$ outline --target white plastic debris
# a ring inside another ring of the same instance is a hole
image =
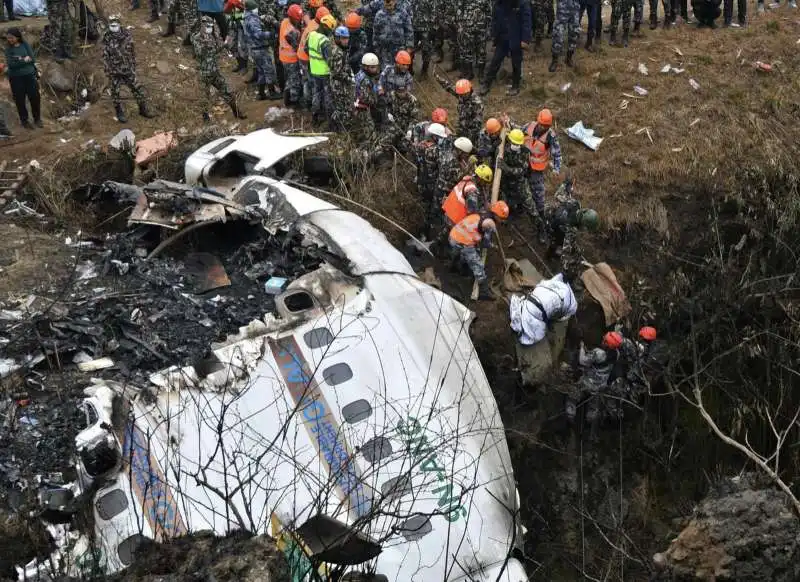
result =
[[[269,122],[273,122],[287,115],[291,115],[291,110],[284,108],[272,106],[266,111],[264,115],[264,121]]]
[[[4,378],[15,371],[20,368],[20,365],[16,363],[13,359],[4,358],[0,360],[0,378]]]
[[[565,83],[567,84],[562,85],[561,89],[560,89],[562,93],[568,91],[571,86],[571,82]]]
[[[700,85],[692,78],[690,78],[689,81],[690,86],[695,90],[699,90],[700,89]]]
[[[594,136],[595,130],[587,128],[583,125],[582,121],[578,121],[572,126],[566,129],[567,135],[573,139],[579,141],[594,151],[596,151],[603,140],[603,138]]]
[[[178,68],[182,70],[187,70],[190,68],[185,65],[181,64],[178,64]]]
[[[109,147],[118,150],[133,150],[135,143],[135,134],[129,129],[123,129],[114,136],[109,142]]]
[[[40,163],[36,160],[35,159],[30,161],[28,165],[30,169],[35,170],[39,170],[41,167]]]
[[[633,89],[637,95],[644,96],[648,95],[648,91],[644,88],[638,85],[635,85]]]
[[[660,72],[665,74],[670,72],[671,68],[671,65],[669,64],[665,64],[660,70]]]
[[[77,266],[76,271],[78,275],[77,280],[87,280],[95,278],[99,275],[95,266],[92,262],[88,260],[82,264]]]
[[[639,63],[638,68],[638,72],[643,75],[647,76],[649,73],[647,68],[645,64],[643,63]]]
[[[684,72],[686,70],[683,68],[678,68],[672,67],[671,69],[672,73],[676,74],[680,74]]]
[[[86,362],[82,362],[77,365],[79,370],[83,372],[90,372],[104,369],[112,367],[115,363],[109,358],[105,357]]]

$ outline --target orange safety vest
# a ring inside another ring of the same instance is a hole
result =
[[[470,214],[453,226],[449,234],[450,241],[464,246],[471,247],[476,246],[480,241],[482,237],[480,230],[480,224],[483,218],[480,214]]]
[[[472,176],[468,175],[458,182],[445,199],[442,205],[442,209],[447,217],[453,224],[457,224],[468,215],[468,210],[466,204],[466,196],[477,189],[477,185],[472,181]]]
[[[308,24],[304,29],[301,36],[297,53],[298,58],[302,61],[308,63],[310,59],[308,54],[305,49],[306,42],[309,34],[314,31],[318,29],[319,23],[315,20],[311,20]]]
[[[298,51],[295,50],[287,40],[287,35],[298,30],[287,16],[281,23],[279,31],[279,62],[289,64],[296,63],[298,60]]]
[[[534,138],[533,134],[536,124],[531,122],[526,130],[527,136],[525,143],[530,152],[529,161],[530,169],[536,171],[545,171],[550,160],[550,150],[548,140],[550,133],[550,129],[540,136]]]

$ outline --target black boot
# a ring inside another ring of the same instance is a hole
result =
[[[258,95],[257,100],[262,101],[267,100],[267,96],[265,91],[266,87],[266,84],[260,83],[262,84],[258,84]]]
[[[549,72],[553,73],[556,72],[558,65],[558,57],[557,55],[553,55],[551,61],[551,62],[548,68]]]
[[[533,48],[534,52],[540,52],[542,47],[541,46],[541,39],[538,38],[534,40]]]
[[[140,103],[139,106],[139,115],[145,118],[154,118],[155,116],[147,107],[146,103]]]
[[[170,21],[168,23],[166,31],[160,36],[164,37],[168,37],[174,35],[176,31],[176,26],[174,22]]]
[[[278,86],[271,86],[268,94],[267,95],[267,100],[278,100],[282,99],[282,94]]]
[[[566,56],[565,63],[568,67],[572,67],[573,65],[573,59],[574,51],[568,51]]]
[[[487,279],[479,282],[479,289],[478,300],[490,300],[494,299],[492,292],[490,288]]]
[[[616,36],[616,29],[615,29],[610,32],[609,41],[609,45],[614,47],[617,43]]]
[[[640,23],[636,22],[634,24],[633,31],[632,31],[634,36],[638,36],[641,34],[640,27]]]
[[[482,81],[484,77],[485,73],[486,66],[485,63],[481,63],[479,62],[477,66],[477,75],[478,81]]]
[[[519,95],[520,92],[520,88],[518,83],[512,83],[512,86],[506,91],[506,95],[509,96],[515,96]]]
[[[211,122],[211,118],[208,112],[203,112],[202,116],[203,120],[205,123],[209,123]]]
[[[629,36],[629,32],[627,31],[623,31],[622,40],[622,46],[624,47],[628,47]]]
[[[474,77],[474,69],[472,64],[470,63],[471,64],[466,64],[462,70],[463,74],[463,78],[465,78],[471,81]]]
[[[427,59],[423,57],[422,64],[420,71],[420,75],[423,77],[427,76],[428,74],[430,62],[429,58]]]
[[[651,14],[650,17],[650,29],[653,30],[657,29],[658,23],[657,15],[655,14]]]
[[[121,104],[117,104],[115,108],[116,117],[119,123],[126,123],[127,119],[124,113],[124,111]]]
[[[492,78],[485,77],[482,82],[477,93],[482,97],[483,97],[489,94],[493,80]]]
[[[189,34],[187,34],[183,41],[182,45],[186,47],[191,46],[191,35]]]
[[[246,81],[246,84],[253,84],[257,83],[258,79],[258,73],[257,68],[254,67],[251,78]]]
[[[244,113],[240,111],[235,101],[231,101],[230,106],[233,114],[235,118],[240,119],[246,119],[247,117]]]
[[[584,47],[586,51],[593,52],[595,50],[592,45],[593,43],[593,35],[587,35],[586,42]]]

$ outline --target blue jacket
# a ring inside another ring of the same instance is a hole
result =
[[[224,3],[223,0],[197,0],[197,8],[199,12],[219,13],[223,12],[223,7]]]
[[[494,5],[492,24],[492,37],[496,43],[506,43],[514,48],[523,42],[530,43],[532,32],[532,15],[531,4],[529,0],[497,0]]]

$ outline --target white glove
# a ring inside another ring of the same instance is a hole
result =
[[[410,128],[406,133],[405,135],[405,139],[408,141],[411,141],[412,137],[412,132]]]
[[[387,117],[390,122],[394,122],[394,117],[390,112],[389,114],[388,112]]]

